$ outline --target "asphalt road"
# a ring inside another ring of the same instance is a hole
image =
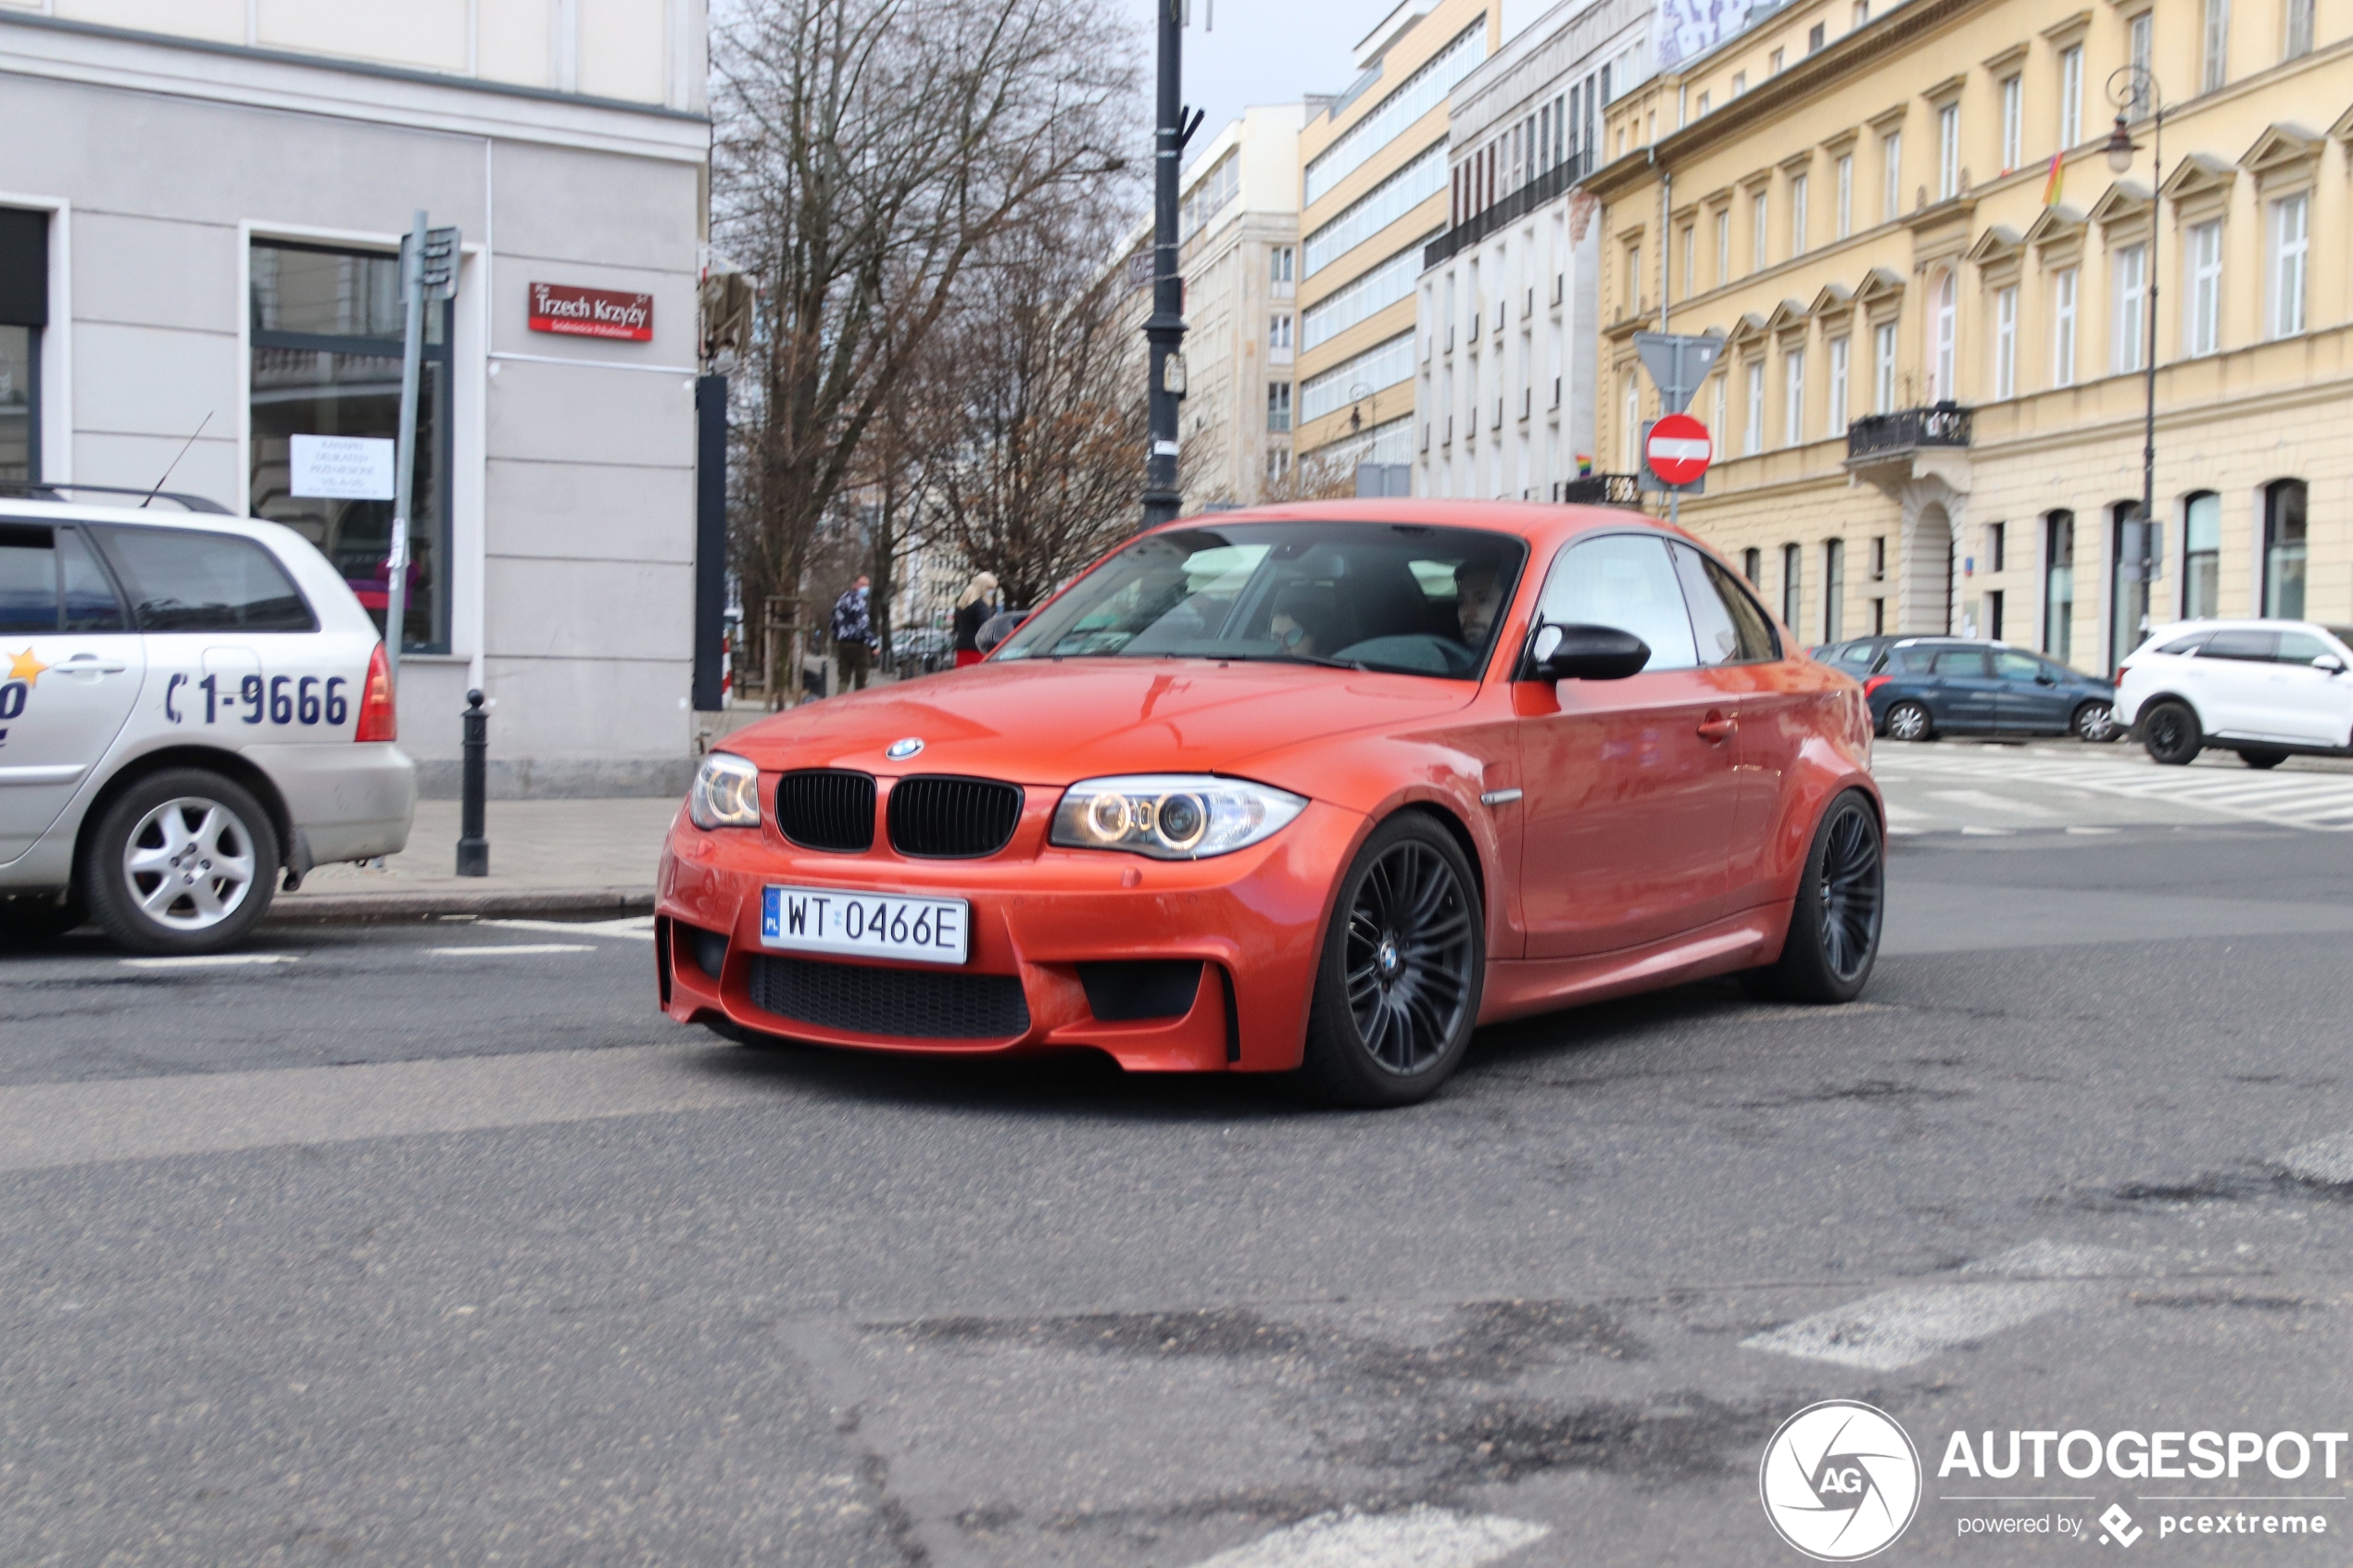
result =
[[[1247,1568],[1794,1562],[1758,1505],[1758,1456],[1782,1419],[1818,1399],[1866,1399],[1902,1422],[1929,1466],[1917,1519],[1881,1561],[2008,1562],[2074,1549],[2074,1536],[1962,1537],[1963,1518],[2135,1516],[2133,1559],[2343,1561],[2347,1472],[2207,1482],[1938,1477],[1950,1431],[2346,1431],[2353,1150],[2345,1020],[2353,1013],[2353,840],[2212,814],[2094,834],[1925,831],[1897,841],[1888,949],[1862,1003],[1792,1010],[1708,985],[1487,1032],[1451,1090],[1426,1107],[1377,1115],[1303,1112],[1250,1082],[1129,1080],[1087,1061],[948,1066],[724,1045],[655,1018],[641,925],[278,927],[253,964],[139,966],[83,939],[0,958],[0,1553],[6,1563],[1018,1564]],[[2159,1537],[2167,1509],[2325,1517],[2323,1537]]]

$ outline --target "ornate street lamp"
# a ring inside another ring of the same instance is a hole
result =
[[[2166,111],[2158,80],[2144,67],[2129,64],[2109,75],[2107,94],[2118,111],[2105,151],[2108,167],[2120,178],[2130,171],[2137,147],[2128,129],[2128,110],[2145,107],[2150,119],[2153,167],[2149,236],[2147,244],[2144,334],[2145,379],[2145,432],[2140,515],[2143,556],[2138,567],[2144,583],[2153,581],[2155,567],[2154,465],[2161,190],[2164,175],[2160,134]],[[2149,619],[2145,603],[2140,632],[2145,633]]]

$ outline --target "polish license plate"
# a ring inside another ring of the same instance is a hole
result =
[[[771,885],[764,888],[761,936],[762,946],[771,948],[906,960],[929,963],[962,964],[969,958],[968,903],[961,899],[909,897],[841,889]]]

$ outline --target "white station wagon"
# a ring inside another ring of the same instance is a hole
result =
[[[2169,765],[2188,764],[2208,746],[2236,750],[2247,766],[2268,770],[2296,753],[2342,755],[2353,751],[2353,629],[2308,621],[2203,620],[2162,627],[2129,657],[2120,670],[2114,712],[2117,722],[2133,727],[2153,760]]]
[[[339,573],[307,539],[274,522],[142,507],[63,504],[35,486],[24,499],[0,497],[0,920],[19,934],[57,931],[93,918],[120,944],[145,953],[211,952],[239,940],[263,918],[281,880],[291,889],[316,864],[390,854],[405,847],[415,809],[415,764],[398,748],[387,663],[377,628]]]

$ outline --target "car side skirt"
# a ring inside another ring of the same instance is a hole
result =
[[[1793,901],[1786,900],[1750,909],[1689,932],[1641,947],[1573,959],[1491,962],[1479,1018],[1484,1024],[1733,972],[1772,962],[1779,957],[1793,914]]]

